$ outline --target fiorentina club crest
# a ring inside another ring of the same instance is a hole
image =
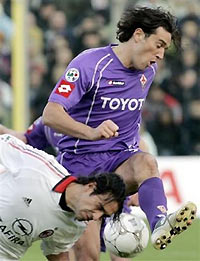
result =
[[[140,79],[141,85],[143,90],[146,86],[144,85],[146,85],[147,81],[147,79],[143,73]]]

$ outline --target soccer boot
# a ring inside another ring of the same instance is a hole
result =
[[[196,216],[197,208],[195,204],[191,202],[188,202],[175,212],[166,216],[166,217],[160,219],[156,224],[151,236],[151,240],[154,247],[155,248],[159,250],[160,249],[165,249],[169,243],[171,243],[172,239],[182,232],[186,230],[192,223]]]

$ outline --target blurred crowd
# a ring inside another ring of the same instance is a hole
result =
[[[111,31],[116,30],[116,25],[112,23],[111,14],[113,5],[121,3],[123,9],[126,5],[161,6],[168,8],[177,16],[182,36],[182,47],[177,53],[173,46],[168,50],[165,60],[159,62],[158,72],[143,110],[143,132],[151,135],[156,145],[158,155],[200,155],[200,82],[199,78],[200,72],[199,66],[200,56],[199,46],[200,42],[200,0],[171,0],[165,1],[157,0],[129,0],[125,1],[109,0],[30,0],[29,5],[29,10],[27,15],[29,67],[31,122],[40,116],[51,91],[73,57],[83,50],[90,48],[104,46],[114,41],[110,38]],[[11,128],[12,93],[11,74],[11,39],[14,28],[11,16],[10,7],[11,0],[0,0],[0,122]]]

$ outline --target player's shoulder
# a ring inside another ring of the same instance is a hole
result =
[[[109,46],[104,46],[106,47],[93,48],[87,49],[82,52],[77,56],[73,59],[76,61],[83,61],[88,64],[92,64],[97,62],[100,59],[105,56],[109,54],[109,50],[110,50]]]

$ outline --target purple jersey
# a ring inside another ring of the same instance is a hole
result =
[[[27,143],[32,146],[38,149],[44,149],[51,146],[52,147],[54,148],[56,152],[58,152],[57,145],[58,141],[63,137],[63,134],[58,133],[49,127],[44,125],[42,121],[42,117],[39,117],[38,119],[34,121],[34,122],[28,129],[25,134],[25,135],[27,139]]]
[[[154,64],[143,71],[139,70],[132,70],[125,67],[123,65],[112,50],[112,45],[105,47],[92,49],[84,51],[74,59],[73,59],[60,79],[49,97],[49,101],[61,104],[72,118],[78,121],[95,128],[105,120],[110,119],[119,126],[119,136],[108,139],[103,139],[96,141],[84,140],[68,136],[64,136],[58,145],[60,152],[73,152],[77,154],[94,152],[113,151],[119,151],[126,150],[133,151],[137,149],[139,139],[138,135],[141,117],[141,110],[154,77],[157,66]]]

